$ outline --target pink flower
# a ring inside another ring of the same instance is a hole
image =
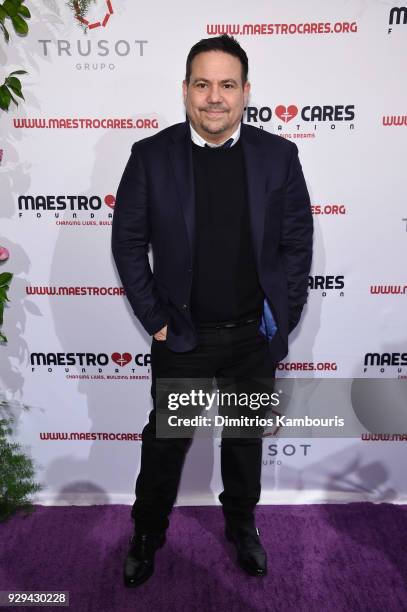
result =
[[[9,252],[7,248],[3,247],[0,246],[0,261],[6,261],[9,257]]]

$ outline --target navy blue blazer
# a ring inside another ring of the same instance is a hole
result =
[[[168,323],[166,345],[173,351],[182,352],[193,349],[197,342],[197,334],[190,314],[190,297],[192,284],[195,223],[195,199],[191,139],[188,121],[169,127],[152,136],[134,143],[117,192],[112,228],[112,251],[125,292],[135,314],[150,336]],[[242,123],[241,128],[241,139],[246,167],[251,228],[259,281],[277,325],[277,331],[270,343],[270,350],[275,361],[283,359],[288,351],[288,335],[298,322],[307,297],[308,277],[311,265],[313,224],[309,196],[295,144],[281,137]],[[150,242],[153,250],[154,273],[149,264],[148,249]]]

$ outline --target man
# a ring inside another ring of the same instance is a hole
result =
[[[188,120],[135,143],[118,189],[112,230],[112,248],[118,271],[134,313],[152,339],[151,354],[153,408],[142,434],[141,466],[136,485],[136,500],[131,511],[136,527],[124,568],[125,586],[138,586],[153,574],[155,551],[164,544],[169,515],[175,501],[184,460],[192,438],[166,438],[156,435],[156,383],[159,378],[215,378],[220,385],[231,384],[247,390],[254,379],[274,378],[275,366],[288,352],[288,335],[298,323],[306,299],[312,249],[312,220],[309,198],[295,144],[280,137],[241,123],[250,90],[247,55],[234,38],[225,35],[199,41],[188,54],[183,92]],[[236,548],[239,565],[250,575],[265,576],[268,562],[254,521],[254,510],[260,496],[262,437],[229,437],[221,436],[221,468],[224,490],[219,496],[226,525],[225,534]],[[154,254],[154,274],[147,259],[149,242]]]

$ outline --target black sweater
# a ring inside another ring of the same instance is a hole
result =
[[[236,321],[261,315],[264,295],[258,280],[251,235],[244,159],[241,143],[239,139],[235,145],[227,149],[206,147],[200,147],[192,142],[196,203],[196,228],[193,279],[191,301],[191,313],[194,320],[199,323]]]

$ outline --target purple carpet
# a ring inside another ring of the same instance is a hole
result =
[[[128,506],[54,507],[37,506],[33,514],[26,516],[18,515],[0,525],[0,590],[64,590],[70,592],[70,610],[74,612],[177,611],[187,612],[228,611],[327,612],[331,611],[396,612],[407,611],[407,507],[387,504],[353,503],[298,506],[258,506],[256,516],[262,539],[268,553],[269,573],[264,579],[247,576],[236,566],[234,550],[224,537],[221,507],[183,507],[174,509],[165,546],[156,553],[155,574],[143,585],[135,589],[126,589],[122,584],[122,566],[132,528]]]

